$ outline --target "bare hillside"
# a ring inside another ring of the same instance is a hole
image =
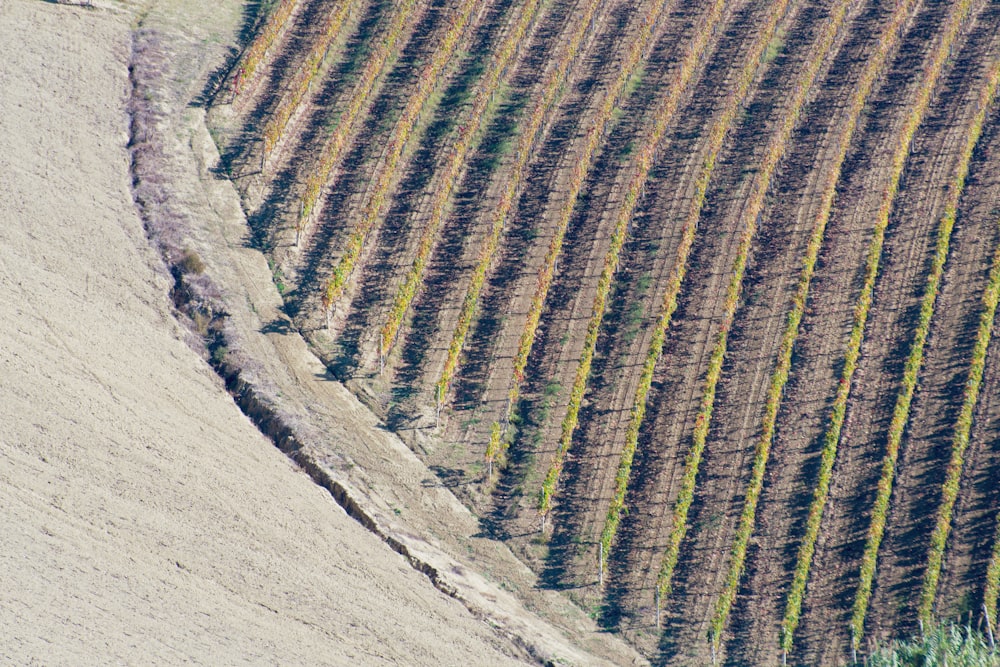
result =
[[[0,662],[7,664],[175,664],[185,662],[208,664],[510,664],[526,655],[449,597],[352,518],[256,430],[225,392],[219,379],[189,346],[169,307],[165,270],[146,240],[130,191],[126,102],[133,12],[114,8],[91,10],[26,0],[0,2],[0,317],[0,523]]]

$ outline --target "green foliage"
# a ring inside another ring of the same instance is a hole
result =
[[[779,29],[770,41],[762,58],[764,63],[772,63],[784,49],[786,33],[784,29]]]
[[[392,59],[397,42],[404,32],[407,22],[415,18],[412,11],[416,0],[407,0],[397,7],[386,32],[378,41],[378,45],[366,59],[364,68],[357,77],[357,83],[346,108],[339,112],[340,120],[335,130],[328,134],[315,163],[309,171],[304,193],[300,201],[300,212],[297,228],[301,232],[311,218],[320,196],[347,144],[348,134]],[[325,305],[329,306],[330,296],[326,295]]]
[[[539,493],[539,511],[544,514],[551,510],[552,500],[578,421],[579,410],[589,382],[591,368],[614,274],[617,270],[628,227],[654,160],[655,150],[678,106],[681,91],[686,88],[694,74],[696,66],[708,45],[710,35],[721,18],[723,5],[717,1],[681,66],[674,90],[677,94],[664,95],[655,113],[656,122],[636,161],[637,168],[617,214],[612,240],[604,260],[585,340],[556,454]],[[610,543],[618,523],[630,472],[632,455],[624,455],[617,474],[616,486],[622,489],[622,501],[612,501],[613,516],[609,511],[602,539],[606,554],[610,552]],[[631,429],[627,435],[625,451],[634,454],[635,444],[630,439]],[[637,44],[632,55],[638,58],[641,44]],[[630,78],[619,82],[627,89]],[[641,75],[641,69],[637,69],[633,75]]]
[[[269,2],[261,6],[261,11],[269,14],[264,24],[242,56],[234,71],[241,72],[240,88],[245,88],[247,82],[251,80],[272,45],[284,30],[291,14],[297,3],[297,0],[281,0],[277,7],[273,7],[274,3]],[[241,91],[236,89],[237,94]]]
[[[388,205],[398,166],[412,133],[417,126],[420,114],[440,82],[441,76],[455,51],[477,4],[474,0],[463,0],[448,24],[448,28],[429,62],[422,65],[416,90],[408,97],[406,105],[395,124],[378,171],[373,180],[374,186],[366,202],[362,215],[356,222],[346,248],[324,291],[324,307],[333,307],[343,293],[372,230]],[[407,305],[418,287],[415,279],[408,279],[396,301],[390,321],[381,333],[380,355],[384,359],[405,314],[404,300]],[[423,261],[419,257],[411,276],[422,273]]]
[[[531,0],[523,9],[516,29],[508,34],[491,64],[468,115],[460,127],[442,183],[435,189],[430,219],[423,231],[417,253],[411,268],[395,296],[392,309],[380,332],[380,353],[384,359],[389,354],[408,310],[423,280],[423,274],[451,202],[453,189],[463,171],[467,155],[479,145],[482,127],[495,110],[496,92],[512,73],[508,73],[508,66],[538,15],[541,0]],[[498,148],[498,152],[505,153],[510,150],[511,142],[506,138]],[[439,395],[438,404],[442,401]]]
[[[693,502],[697,477],[710,426],[716,389],[740,292],[748,254],[756,226],[751,222],[743,232],[725,300],[726,316],[718,331],[709,362],[702,396],[692,436],[692,444],[685,460],[685,468],[674,507],[671,528],[657,578],[657,591],[662,601],[671,591],[672,577],[678,561],[680,548],[687,531],[687,516]],[[647,364],[649,380],[661,352],[669,319],[677,305],[677,297],[712,174],[726,135],[743,107],[743,101],[749,92],[763,54],[769,42],[775,35],[788,4],[786,0],[771,4],[767,24],[760,29],[759,38],[750,51],[738,79],[736,90],[731,94],[726,108],[710,131],[710,148],[696,184],[696,192],[686,221],[675,270],[666,298]],[[619,521],[610,514],[602,540],[612,538]],[[624,499],[624,488],[617,489],[611,510]],[[644,367],[643,384],[640,388],[643,404],[648,391]],[[630,438],[638,437],[639,423],[629,431]],[[634,404],[633,415],[641,418],[645,405],[640,411]],[[628,455],[629,466],[634,453],[634,444]]]
[[[995,628],[996,627],[997,617],[997,612],[998,590],[1000,590],[1000,515],[998,515],[996,534],[994,538],[994,544],[987,570],[984,594],[984,603],[987,617]]]
[[[516,200],[529,159],[548,112],[560,99],[564,91],[564,80],[572,61],[584,41],[587,25],[597,10],[599,3],[593,0],[587,5],[586,10],[561,57],[550,71],[543,87],[542,98],[532,108],[532,113],[519,137],[513,169],[506,181],[498,203],[494,210],[490,234],[481,247],[470,285],[466,293],[456,326],[453,332],[444,368],[436,386],[436,399],[438,410],[444,404],[467,336],[478,310],[481,293],[490,267],[498,249],[510,213]]]
[[[561,206],[557,217],[556,228],[537,278],[536,286],[514,360],[514,365],[508,393],[507,413],[516,405],[546,299],[554,277],[556,264],[560,255],[566,232],[581,193],[594,156],[611,121],[613,112],[619,105],[619,99],[626,89],[629,78],[640,67],[642,57],[653,36],[653,30],[666,7],[668,0],[660,0],[645,15],[641,34],[632,44],[617,79],[604,94],[594,122],[587,131],[586,140],[581,154],[575,162],[570,175],[568,193]],[[569,433],[574,429],[589,370],[589,362],[584,362],[586,366],[583,382],[579,371],[571,395]],[[553,487],[546,484],[542,513],[546,512]],[[615,240],[609,253],[614,255],[614,264],[617,265],[617,255],[622,241]],[[568,444],[561,440],[557,458],[564,456]],[[606,261],[601,283],[610,281],[610,276],[605,279],[609,268]],[[567,422],[563,423],[563,440],[567,438]],[[594,322],[592,318],[587,335],[589,340]],[[601,297],[599,285],[598,299],[603,302],[607,289]],[[563,84],[561,76],[551,84]],[[554,466],[545,480],[552,478]],[[561,470],[562,463],[560,459],[557,465]]]
[[[343,2],[338,10],[328,15],[319,37],[314,43],[303,63],[295,73],[275,112],[271,115],[264,129],[264,155],[269,155],[281,139],[288,124],[311,87],[313,81],[320,72],[329,49],[348,15],[351,3]]]
[[[961,627],[950,624],[935,627],[923,637],[879,647],[865,662],[869,667],[1000,667],[1000,656],[983,635],[969,626]]]
[[[783,363],[785,357],[789,360],[798,328],[795,316],[791,315],[782,340],[778,369],[772,377],[769,389],[762,436],[756,446],[751,476],[732,550],[730,564],[724,588],[717,599],[709,633],[712,644],[717,650],[730,612],[736,598],[744,567],[748,547],[755,523],[756,509],[763,487],[764,477],[771,447],[778,407],[788,371],[788,364]],[[841,2],[834,9],[824,27],[822,36],[798,84],[779,132],[774,135],[764,159],[759,166],[744,218],[747,226],[742,235],[739,255],[730,287],[731,300],[727,302],[727,323],[731,323],[736,309],[751,240],[756,232],[756,221],[764,209],[765,195],[769,188],[771,179],[784,153],[808,94],[845,18],[848,6],[848,2]],[[799,291],[793,309],[804,304],[808,283],[800,280]],[[724,355],[726,343],[724,335],[719,343]],[[805,272],[811,277],[811,267]],[[780,29],[776,37],[783,35]]]
[[[204,262],[198,253],[189,249],[185,251],[180,263],[180,266],[183,272],[189,274],[200,274],[204,273],[206,266]]]

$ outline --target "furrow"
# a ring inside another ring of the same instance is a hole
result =
[[[303,194],[299,202],[299,213],[296,225],[297,233],[301,234],[322,211],[316,209],[322,194],[340,161],[356,122],[367,107],[372,95],[385,76],[387,70],[397,56],[397,45],[401,37],[409,33],[423,14],[413,10],[417,4],[416,0],[404,0],[393,12],[384,34],[368,58],[350,97],[323,145],[306,180]]]
[[[742,214],[744,229],[731,283],[727,291],[726,315],[713,357],[719,359],[714,375],[710,370],[702,403],[702,414],[706,415],[703,431],[695,433],[695,439],[707,440],[709,424],[714,406],[715,386],[722,374],[722,367],[728,344],[728,338],[744,288],[743,284],[748,256],[765,203],[765,196],[771,187],[771,179],[784,155],[805,103],[827,55],[833,47],[848,10],[848,2],[842,1],[832,7],[814,53],[801,77],[795,84],[795,90],[778,133],[773,137],[764,160],[758,170],[756,179]],[[765,415],[765,436],[761,438],[756,448],[749,485],[731,553],[731,558],[724,589],[717,599],[710,629],[710,638],[715,652],[719,651],[721,635],[729,616],[743,572],[748,544],[755,523],[757,506],[769,455],[776,407]],[[777,400],[781,390],[777,388],[770,394]],[[788,341],[789,355],[793,338]]]
[[[229,76],[229,86],[232,92],[230,102],[252,85],[260,67],[272,52],[272,47],[283,37],[290,22],[290,18],[295,10],[302,4],[297,0],[280,0],[267,17],[262,26],[246,49],[241,55]]]
[[[313,83],[324,68],[324,62],[331,47],[338,36],[350,12],[357,11],[358,0],[351,2],[344,0],[332,11],[327,14],[319,34],[311,46],[309,52],[294,74],[274,112],[270,114],[263,132],[263,149],[265,162],[282,139],[289,122],[313,87]]]
[[[478,314],[482,293],[490,269],[501,246],[507,224],[521,190],[529,161],[541,139],[543,124],[561,100],[570,66],[576,59],[601,4],[601,0],[592,0],[585,6],[583,16],[576,23],[555,66],[547,73],[541,96],[531,108],[531,113],[518,137],[514,163],[503,185],[499,200],[493,210],[488,234],[481,246],[448,348],[448,354],[436,386],[436,398],[439,408],[447,399],[470,329]]]
[[[323,308],[328,311],[335,309],[349,279],[366,245],[366,240],[383,213],[396,177],[396,169],[427,100],[439,84],[442,73],[451,60],[479,2],[475,0],[464,0],[450,20],[446,33],[442,36],[431,60],[419,74],[419,83],[416,91],[410,95],[385,149],[382,163],[375,176],[359,221],[354,226],[347,243],[324,289]]]
[[[878,276],[882,272],[886,234],[905,166],[910,162],[911,142],[929,104],[948,45],[946,37],[961,25],[950,3],[925,1],[921,10],[908,20],[896,54],[880,74],[845,161],[796,343],[785,400],[779,410],[774,444],[792,467],[777,470],[776,493],[796,493],[801,502],[811,495],[807,515],[795,520],[794,532],[801,532],[791,589],[785,601],[782,646],[804,664],[843,659],[851,646],[851,604],[865,539],[866,520],[873,501],[878,474],[877,453],[853,437],[859,425],[854,416],[858,396],[895,393],[869,385],[866,370],[870,346],[868,317]],[[869,340],[862,355],[861,342]]]
[[[777,422],[785,396],[795,348],[845,158],[877,75],[898,43],[900,29],[918,4],[913,0],[907,3],[869,6],[852,22],[851,35],[840,51],[810,107],[811,122],[797,132],[778,186],[780,193],[769,203],[757,248],[759,255],[747,281],[753,288],[739,314],[730,346],[730,368],[724,370],[720,407],[716,411],[720,428],[714,438],[756,439],[754,464],[749,488],[740,519],[742,538],[735,548],[745,556],[731,559],[726,592],[737,606],[733,610],[736,637],[727,642],[726,654],[752,664],[772,659],[779,647],[780,601],[793,577],[790,563],[775,571],[775,560],[788,561],[784,554],[792,545],[790,505],[796,503],[795,497],[774,498],[789,491],[784,483],[780,489],[771,488],[788,467],[783,451],[774,450]],[[768,511],[769,502],[780,508],[778,517]],[[762,415],[759,427],[751,427],[753,415]],[[801,267],[797,280],[793,280],[795,264]],[[745,566],[750,574],[743,576],[736,573]],[[770,377],[764,373],[767,367],[774,367]]]
[[[727,135],[740,107],[751,91],[764,55],[789,5],[787,1],[770,3],[764,25],[760,27],[747,51],[747,57],[735,83],[735,89],[729,96],[729,102],[708,133],[710,147],[697,180],[696,191],[683,226],[682,239],[652,340],[633,405],[631,419],[616,476],[615,488],[601,535],[601,542],[607,554],[617,532],[631,475],[631,468],[646,409],[646,401],[655,368],[660,358],[666,334],[677,306],[679,292],[688,268],[689,253],[695,241],[698,225],[716,163]],[[668,595],[688,509],[702,449],[695,443],[688,455],[684,477],[674,509],[674,521],[657,579],[657,589],[661,599]],[[698,416],[697,425],[704,421],[704,416]],[[713,359],[709,368],[717,364]]]
[[[961,153],[948,189],[937,233],[937,247],[928,280],[915,343],[927,338],[932,332],[930,318],[940,319],[939,297],[946,261],[950,254],[957,214],[968,176],[972,155],[980,139],[987,112],[994,102],[1000,62],[992,52],[992,64],[986,70],[978,89],[963,78],[962,87],[956,86],[956,97],[960,96],[963,87],[977,92],[969,109],[978,109],[970,125],[953,121],[946,124],[956,127],[967,127],[961,139]],[[916,617],[928,627],[932,622],[932,613],[943,557],[956,500],[976,396],[970,389],[965,395],[945,476],[927,557]],[[879,584],[884,599],[893,594],[887,582],[898,577],[893,571],[907,567],[899,562],[907,559],[900,532],[910,541],[920,522],[913,514],[924,514],[931,503],[925,494],[914,491],[908,507],[903,504],[907,494],[901,492],[893,500],[892,521],[886,539],[893,548],[888,550],[879,573]],[[913,437],[913,427],[920,422],[923,396],[931,383],[921,383],[918,396],[911,411],[911,421],[897,486],[901,491],[921,483],[921,479],[915,477],[919,467],[915,460],[915,450],[922,444]],[[973,366],[967,386],[979,386],[993,313],[987,301],[989,325],[980,323],[980,333],[986,326],[987,338],[973,349]],[[892,606],[888,621],[884,610],[877,619],[883,630],[899,624],[893,617],[904,604],[898,597],[891,601],[882,601],[880,606],[886,610]],[[970,39],[964,53],[959,55],[959,61],[982,63],[980,42]],[[991,41],[999,25],[988,21],[986,30],[979,26],[977,33],[988,35],[984,40]],[[914,359],[922,368],[925,359],[936,351],[932,343],[925,346],[924,359]],[[912,598],[907,596],[906,610],[911,609]],[[936,152],[947,155],[947,144]],[[985,16],[978,20],[982,27]]]

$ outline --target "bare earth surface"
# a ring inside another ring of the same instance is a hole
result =
[[[561,659],[577,664],[642,662],[632,650],[606,634],[558,593],[536,591],[534,576],[501,545],[478,536],[478,522],[396,437],[388,433],[340,384],[331,382],[300,338],[281,326],[280,301],[262,256],[244,248],[245,225],[234,190],[208,173],[217,158],[198,109],[185,107],[207,66],[202,51],[217,54],[237,28],[241,3],[166,2],[144,8],[115,6],[87,9],[28,0],[0,0],[0,478],[0,664],[42,663],[499,664]],[[164,172],[177,182],[178,200],[198,222],[191,241],[226,294],[232,325],[287,411],[300,416],[316,441],[306,441],[305,452],[351,492],[382,533],[404,544],[416,560],[437,569],[447,595],[340,507],[257,430],[227,395],[220,380],[185,341],[191,335],[177,323],[167,298],[170,280],[146,238],[130,194],[127,103],[132,28],[142,17],[176,42],[165,133],[172,157]]]

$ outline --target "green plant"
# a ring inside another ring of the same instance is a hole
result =
[[[560,255],[566,232],[581,193],[594,156],[605,132],[610,124],[612,115],[628,85],[629,78],[639,70],[646,47],[652,39],[654,27],[665,10],[668,0],[661,0],[641,19],[642,31],[627,53],[616,81],[607,88],[601,100],[594,123],[588,128],[583,150],[574,163],[569,181],[568,192],[557,214],[555,231],[536,281],[536,286],[515,356],[509,391],[508,410],[517,400],[541,316],[554,275],[556,263]],[[624,230],[616,230],[608,255],[601,275],[598,290],[602,308],[611,278],[617,266],[618,255],[624,239]],[[584,391],[589,368],[589,361],[581,384],[579,371],[570,398],[576,405],[572,419],[575,428],[576,413]],[[588,326],[588,340],[598,334]],[[634,200],[639,193],[633,188],[628,195]],[[565,449],[561,443],[559,450],[564,453]]]
[[[227,347],[223,345],[219,345],[212,350],[211,354],[211,358],[212,362],[216,365],[220,365],[224,362],[229,351]]]
[[[923,636],[900,642],[894,641],[886,645],[878,646],[873,654],[865,660],[869,667],[1000,667],[1000,656],[981,633],[967,625],[963,627],[948,624],[935,626]]]
[[[616,476],[615,488],[602,531],[601,542],[605,552],[610,552],[625,506],[624,501],[629,482],[640,429],[645,416],[647,398],[652,382],[653,372],[662,352],[667,330],[677,306],[677,299],[687,268],[688,257],[696,235],[697,226],[718,155],[721,150],[725,136],[737,115],[750,89],[762,53],[788,5],[787,0],[773,3],[757,39],[750,47],[737,79],[736,90],[728,97],[726,106],[709,131],[707,152],[695,185],[695,194],[684,222],[676,261],[669,277],[662,307],[651,337],[651,341],[633,402],[630,420]],[[694,484],[703,449],[696,440],[685,460],[685,471],[673,513],[672,528],[657,577],[657,592],[661,599],[668,595],[681,540],[686,531],[687,512],[693,499]],[[707,46],[709,36],[714,30],[714,22],[721,17],[722,6],[716,4],[710,19],[700,30],[699,42]],[[700,413],[696,420],[696,433],[701,429],[704,415]],[[643,159],[651,161],[653,156],[644,154]],[[651,164],[645,168],[647,174]]]
[[[365,246],[366,239],[388,204],[390,191],[396,175],[396,169],[422,110],[431,94],[440,83],[440,77],[455,51],[477,4],[476,0],[464,0],[449,20],[448,27],[430,61],[423,66],[418,78],[417,90],[408,96],[406,105],[396,122],[384,152],[380,167],[373,178],[374,185],[364,207],[363,213],[356,223],[337,265],[324,290],[323,304],[325,309],[333,308],[341,295]],[[405,310],[395,306],[391,321],[393,331],[388,340],[392,340]],[[384,345],[379,348],[383,360],[387,352]],[[383,343],[388,339],[384,331],[382,338]],[[416,282],[409,289],[415,292]]]
[[[203,274],[207,266],[196,251],[188,249],[184,253],[180,263],[180,267],[184,273],[193,274]]]
[[[585,7],[582,15],[555,65],[549,72],[542,86],[542,95],[532,108],[532,113],[518,139],[516,155],[512,171],[506,180],[498,203],[493,212],[490,232],[480,249],[473,275],[465,296],[449,346],[448,354],[440,377],[436,385],[436,402],[439,410],[445,403],[467,335],[478,310],[481,293],[489,270],[500,244],[506,224],[519,192],[528,162],[549,111],[558,103],[564,92],[564,80],[572,62],[583,43],[589,22],[593,19],[600,4],[600,0],[590,0]]]
[[[997,515],[997,526],[992,551],[987,570],[984,592],[984,604],[987,617],[995,628],[996,627],[997,617],[998,590],[1000,590],[1000,514]]]
[[[779,29],[770,41],[764,54],[761,59],[765,63],[770,63],[774,61],[784,48],[786,35],[784,29]]]
[[[281,138],[289,122],[310,89],[312,82],[320,72],[327,54],[340,29],[355,3],[343,1],[337,11],[330,12],[320,34],[292,78],[274,113],[270,116],[265,126],[263,134],[265,156],[270,155]]]
[[[718,358],[724,358],[728,337],[727,333],[733,322],[738,303],[750,245],[756,232],[756,223],[764,209],[765,197],[772,178],[795,128],[809,92],[821,68],[826,55],[833,47],[848,10],[849,2],[839,2],[832,10],[825,24],[811,59],[796,84],[796,88],[778,132],[774,134],[764,158],[760,164],[743,215],[745,227],[740,240],[739,252],[727,296],[725,322],[717,344]],[[717,650],[731,609],[736,597],[756,516],[756,510],[762,488],[772,440],[765,423],[765,435],[758,441],[742,512],[731,552],[730,563],[723,590],[717,598],[709,632],[713,647]],[[706,398],[714,394],[715,386],[721,374],[721,360],[717,367],[712,365],[706,385]],[[706,423],[710,418],[710,410],[706,416]],[[783,35],[779,28],[777,36]]]
[[[238,78],[234,83],[234,93],[238,95],[244,88],[246,83],[252,79],[271,46],[284,30],[290,16],[299,0],[282,0],[278,6],[272,10],[270,6],[262,7],[264,11],[270,12],[262,27],[242,56],[234,69]]]
[[[341,156],[350,133],[362,110],[370,100],[377,83],[383,79],[385,71],[394,56],[399,39],[406,31],[406,27],[416,19],[413,9],[417,0],[406,0],[396,7],[385,33],[377,42],[377,47],[366,56],[364,68],[357,77],[355,87],[345,107],[339,111],[339,121],[334,131],[327,135],[317,159],[308,172],[304,192],[299,202],[299,217],[296,227],[299,232],[303,231],[311,219],[322,192]]]

